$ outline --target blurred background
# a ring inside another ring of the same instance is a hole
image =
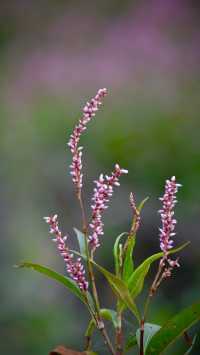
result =
[[[158,197],[162,195],[165,179],[174,175],[183,186],[178,195],[176,214],[178,220],[176,242],[177,246],[189,239],[192,244],[181,253],[181,268],[174,272],[173,277],[165,283],[152,304],[149,319],[161,324],[175,312],[198,299],[200,290],[199,258],[200,242],[199,230],[200,196],[200,122],[199,118],[200,98],[200,31],[199,27],[200,13],[199,1],[189,0],[137,0],[65,1],[43,0],[39,2],[30,0],[0,1],[0,65],[1,69],[0,94],[1,216],[0,279],[1,291],[0,314],[0,353],[20,355],[44,355],[57,345],[62,344],[83,350],[83,335],[89,317],[84,307],[61,286],[29,270],[15,270],[12,265],[24,260],[41,263],[64,273],[64,265],[49,237],[48,228],[41,217],[54,213],[58,213],[62,229],[71,235],[71,247],[76,245],[73,227],[81,228],[80,213],[69,174],[71,155],[65,145],[85,103],[100,87],[107,87],[109,91],[102,108],[81,139],[84,149],[84,188],[85,200],[89,209],[94,179],[102,172],[110,173],[116,161],[130,172],[121,178],[121,187],[116,190],[110,207],[104,215],[105,229],[102,246],[97,250],[97,260],[113,270],[112,245],[117,235],[129,229],[131,216],[128,199],[130,191],[134,192],[138,203],[146,196],[150,197],[142,212],[142,225],[139,232],[135,252],[135,264],[140,263],[146,257],[159,250],[158,229],[160,222],[157,211],[161,207]],[[108,307],[113,307],[115,300],[105,280],[97,273],[102,303]],[[101,340],[97,335],[94,346],[100,355],[107,354]],[[136,326],[135,320],[127,314],[126,328],[132,332]],[[180,340],[177,349],[168,353],[182,354],[184,344]],[[153,267],[147,282],[149,286],[155,271]],[[199,354],[198,342],[192,354]],[[198,333],[198,327],[192,331]]]

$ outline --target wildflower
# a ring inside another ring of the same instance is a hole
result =
[[[120,185],[119,181],[119,177],[123,174],[129,173],[128,171],[120,168],[121,167],[116,163],[114,172],[112,172],[111,176],[106,176],[104,177],[102,173],[98,180],[93,182],[95,182],[96,186],[94,189],[94,194],[92,198],[93,203],[91,207],[92,209],[92,219],[90,225],[89,225],[92,230],[92,234],[89,237],[89,242],[91,247],[93,251],[100,245],[99,240],[99,236],[104,234],[103,229],[102,214],[104,210],[108,207],[107,203],[109,202],[110,197],[112,197],[113,191],[113,187]]]
[[[67,271],[71,277],[77,284],[79,287],[81,291],[87,291],[88,287],[88,283],[85,278],[84,273],[85,275],[85,271],[80,258],[78,258],[75,262],[73,259],[73,255],[70,251],[68,247],[66,246],[65,242],[67,238],[66,236],[63,237],[58,225],[57,215],[55,215],[51,217],[43,217],[46,222],[50,227],[50,233],[55,235],[55,239],[52,241],[56,242],[59,252],[64,259]]]
[[[168,256],[168,252],[173,246],[173,241],[171,238],[175,236],[176,234],[174,231],[177,221],[174,217],[174,209],[176,202],[177,204],[176,195],[178,189],[181,185],[175,182],[177,181],[174,175],[170,180],[166,180],[164,196],[159,199],[162,201],[163,207],[159,212],[161,216],[162,226],[159,230],[160,230],[160,247],[164,254],[163,259],[161,259],[161,263],[164,263],[165,259],[168,263],[171,271],[175,266],[179,266],[178,260],[171,260]],[[167,278],[170,274],[170,272],[166,272],[165,274]]]
[[[87,123],[94,117],[99,108],[102,103],[103,96],[104,97],[107,93],[107,89],[103,88],[104,89],[99,89],[95,97],[90,100],[90,101],[86,103],[85,107],[83,109],[83,115],[79,121],[79,122],[75,127],[73,132],[70,137],[68,144],[70,148],[73,157],[72,159],[72,163],[70,166],[71,170],[70,174],[72,175],[72,180],[77,190],[77,194],[79,195],[83,185],[82,162],[82,147],[78,146],[81,135],[86,128]]]

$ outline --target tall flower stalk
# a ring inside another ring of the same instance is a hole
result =
[[[94,97],[88,102],[86,104],[83,110],[83,115],[79,121],[78,125],[76,125],[68,143],[72,154],[72,162],[70,166],[71,171],[69,172],[72,176],[72,180],[75,186],[76,192],[77,197],[79,202],[82,214],[83,234],[84,234],[87,259],[88,272],[93,294],[94,301],[96,314],[94,315],[94,319],[96,323],[97,327],[101,332],[104,338],[104,340],[109,349],[112,354],[114,354],[114,349],[107,333],[105,329],[104,323],[100,313],[100,306],[92,264],[90,260],[89,241],[90,243],[88,232],[88,224],[84,204],[82,196],[83,178],[82,169],[82,151],[83,147],[78,145],[82,134],[86,129],[87,124],[95,115],[102,103],[102,100],[107,93],[107,89],[105,88],[103,89],[99,89],[95,97]]]
[[[160,235],[160,248],[163,253],[163,256],[160,261],[159,266],[158,272],[155,278],[150,291],[150,296],[152,296],[155,292],[164,278],[171,277],[171,273],[174,267],[178,267],[180,266],[177,259],[173,261],[169,256],[169,252],[172,247],[174,242],[172,238],[176,235],[175,230],[175,226],[177,221],[174,217],[174,208],[177,202],[176,195],[181,184],[177,183],[174,175],[170,180],[166,179],[164,195],[159,199],[162,203],[162,209],[158,211],[161,217],[162,226],[159,230],[160,232],[159,237]]]
[[[175,230],[175,226],[177,221],[174,217],[174,208],[177,202],[176,195],[181,184],[177,183],[174,175],[171,179],[167,179],[165,183],[165,188],[164,195],[159,199],[162,203],[162,209],[158,211],[161,217],[161,221],[162,225],[159,229],[160,233],[159,235],[160,239],[160,248],[163,253],[163,256],[160,260],[158,270],[149,291],[149,293],[145,303],[144,310],[144,315],[141,321],[140,338],[140,355],[144,355],[143,341],[144,337],[144,325],[149,305],[150,300],[157,290],[164,279],[171,277],[172,270],[176,267],[179,267],[178,259],[172,260],[169,256],[169,252],[172,247],[174,242],[172,238],[176,235]]]

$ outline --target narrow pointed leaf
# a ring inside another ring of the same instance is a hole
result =
[[[74,230],[76,234],[79,246],[80,254],[85,257],[86,257],[87,254],[86,251],[85,237],[83,233],[79,230],[76,228],[74,228]]]
[[[105,277],[109,283],[113,291],[116,295],[132,312],[136,317],[138,321],[140,318],[139,312],[136,305],[132,299],[129,291],[126,285],[123,281],[113,274],[108,271],[104,268],[99,265],[93,261],[91,259],[91,261],[96,267]]]
[[[148,196],[142,200],[138,207],[138,211],[141,212],[142,208],[143,208],[145,203],[149,200],[149,197]]]
[[[134,235],[129,238],[127,245],[126,254],[125,252],[123,267],[123,275],[122,277],[125,282],[130,278],[134,270],[133,255],[133,251],[135,244],[136,240],[136,236]]]
[[[119,299],[121,303],[121,308],[124,305],[131,310],[134,315],[136,316],[137,320],[140,320],[140,316],[139,312],[135,303],[132,299],[131,295],[126,285],[123,280],[119,279],[118,277],[111,273],[107,270],[96,263],[91,259],[90,258],[91,263],[93,263],[98,270],[103,274],[109,283],[113,291]],[[81,254],[76,251],[73,250],[71,251],[77,255],[82,256]]]
[[[114,258],[115,266],[115,272],[118,277],[120,273],[120,258],[119,243],[122,237],[128,233],[124,232],[122,233],[116,238],[113,249]]]
[[[128,281],[128,287],[131,294],[133,298],[136,298],[142,290],[143,288],[145,278],[150,268],[151,264],[155,261],[159,259],[163,256],[163,252],[159,252],[159,253],[153,255],[148,258],[136,269],[135,270],[131,276]],[[177,252],[181,250],[186,247],[189,243],[190,242],[186,242],[186,243],[179,247],[174,249],[169,250],[169,254],[172,254]]]
[[[92,335],[95,329],[95,323],[94,319],[91,319],[89,322],[88,326],[85,332],[85,337],[87,337],[91,338]]]
[[[182,336],[185,331],[200,320],[200,301],[184,309],[169,320],[161,328],[152,338],[149,343],[147,347],[146,355],[157,355],[162,353],[168,346],[174,342],[180,337]]]
[[[17,266],[17,267],[22,268],[29,268],[34,270],[58,282],[63,285],[74,294],[83,302],[85,303],[85,299],[82,293],[78,287],[75,282],[66,276],[61,275],[63,274],[58,273],[55,271],[42,265],[28,262],[24,262],[18,265]]]

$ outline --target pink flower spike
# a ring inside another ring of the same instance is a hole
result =
[[[64,258],[65,266],[66,264],[66,269],[70,276],[76,283],[80,289],[82,291],[86,292],[88,289],[88,283],[85,278],[84,273],[85,275],[85,271],[80,258],[78,258],[75,262],[73,259],[73,254],[70,253],[69,249],[66,245],[65,242],[67,238],[67,236],[62,236],[62,233],[59,228],[58,223],[58,217],[59,216],[55,215],[51,217],[44,217],[44,219],[49,226],[50,228],[50,234],[54,234],[55,238],[52,240],[57,243],[57,250],[58,248],[60,255]]]
[[[102,103],[102,100],[107,93],[107,88],[102,88],[104,89],[99,89],[95,97],[90,100],[90,101],[86,103],[85,107],[83,109],[83,115],[79,121],[79,122],[75,127],[73,132],[70,137],[68,144],[70,148],[73,157],[72,159],[72,163],[70,166],[72,178],[72,180],[76,188],[77,192],[78,196],[79,195],[83,185],[82,180],[83,176],[81,170],[82,172],[82,147],[78,147],[81,135],[86,128],[87,123],[95,116],[99,108]]]
[[[177,223],[176,219],[173,218],[174,214],[173,210],[177,201],[176,198],[176,194],[178,190],[178,189],[181,185],[176,183],[176,180],[174,176],[170,180],[166,180],[165,188],[165,192],[162,198],[159,199],[163,202],[163,206],[159,213],[161,216],[162,226],[160,229],[160,246],[162,251],[166,254],[171,247],[173,242],[170,238],[175,235],[174,230],[176,222]]]
[[[99,240],[99,236],[104,235],[103,229],[102,214],[104,210],[108,207],[107,203],[109,202],[110,197],[112,197],[113,191],[113,186],[119,186],[119,177],[123,174],[129,173],[128,171],[120,168],[121,167],[116,163],[114,172],[112,172],[111,176],[103,176],[103,174],[100,175],[98,180],[94,181],[96,185],[92,199],[93,202],[91,206],[92,210],[92,219],[90,225],[89,225],[93,233],[89,237],[89,242],[92,250],[95,251],[100,245]]]
[[[160,234],[160,247],[164,254],[164,255],[161,261],[165,264],[167,261],[170,268],[166,269],[171,271],[174,267],[178,267],[180,266],[177,260],[171,260],[168,255],[169,250],[174,247],[173,246],[174,241],[170,238],[176,235],[175,231],[174,233],[175,226],[177,222],[174,218],[174,207],[177,202],[176,198],[176,194],[181,184],[176,183],[176,179],[174,175],[170,180],[166,180],[164,196],[160,199],[163,205],[161,210],[158,212],[161,216],[161,220],[162,224],[161,228],[159,228]]]

